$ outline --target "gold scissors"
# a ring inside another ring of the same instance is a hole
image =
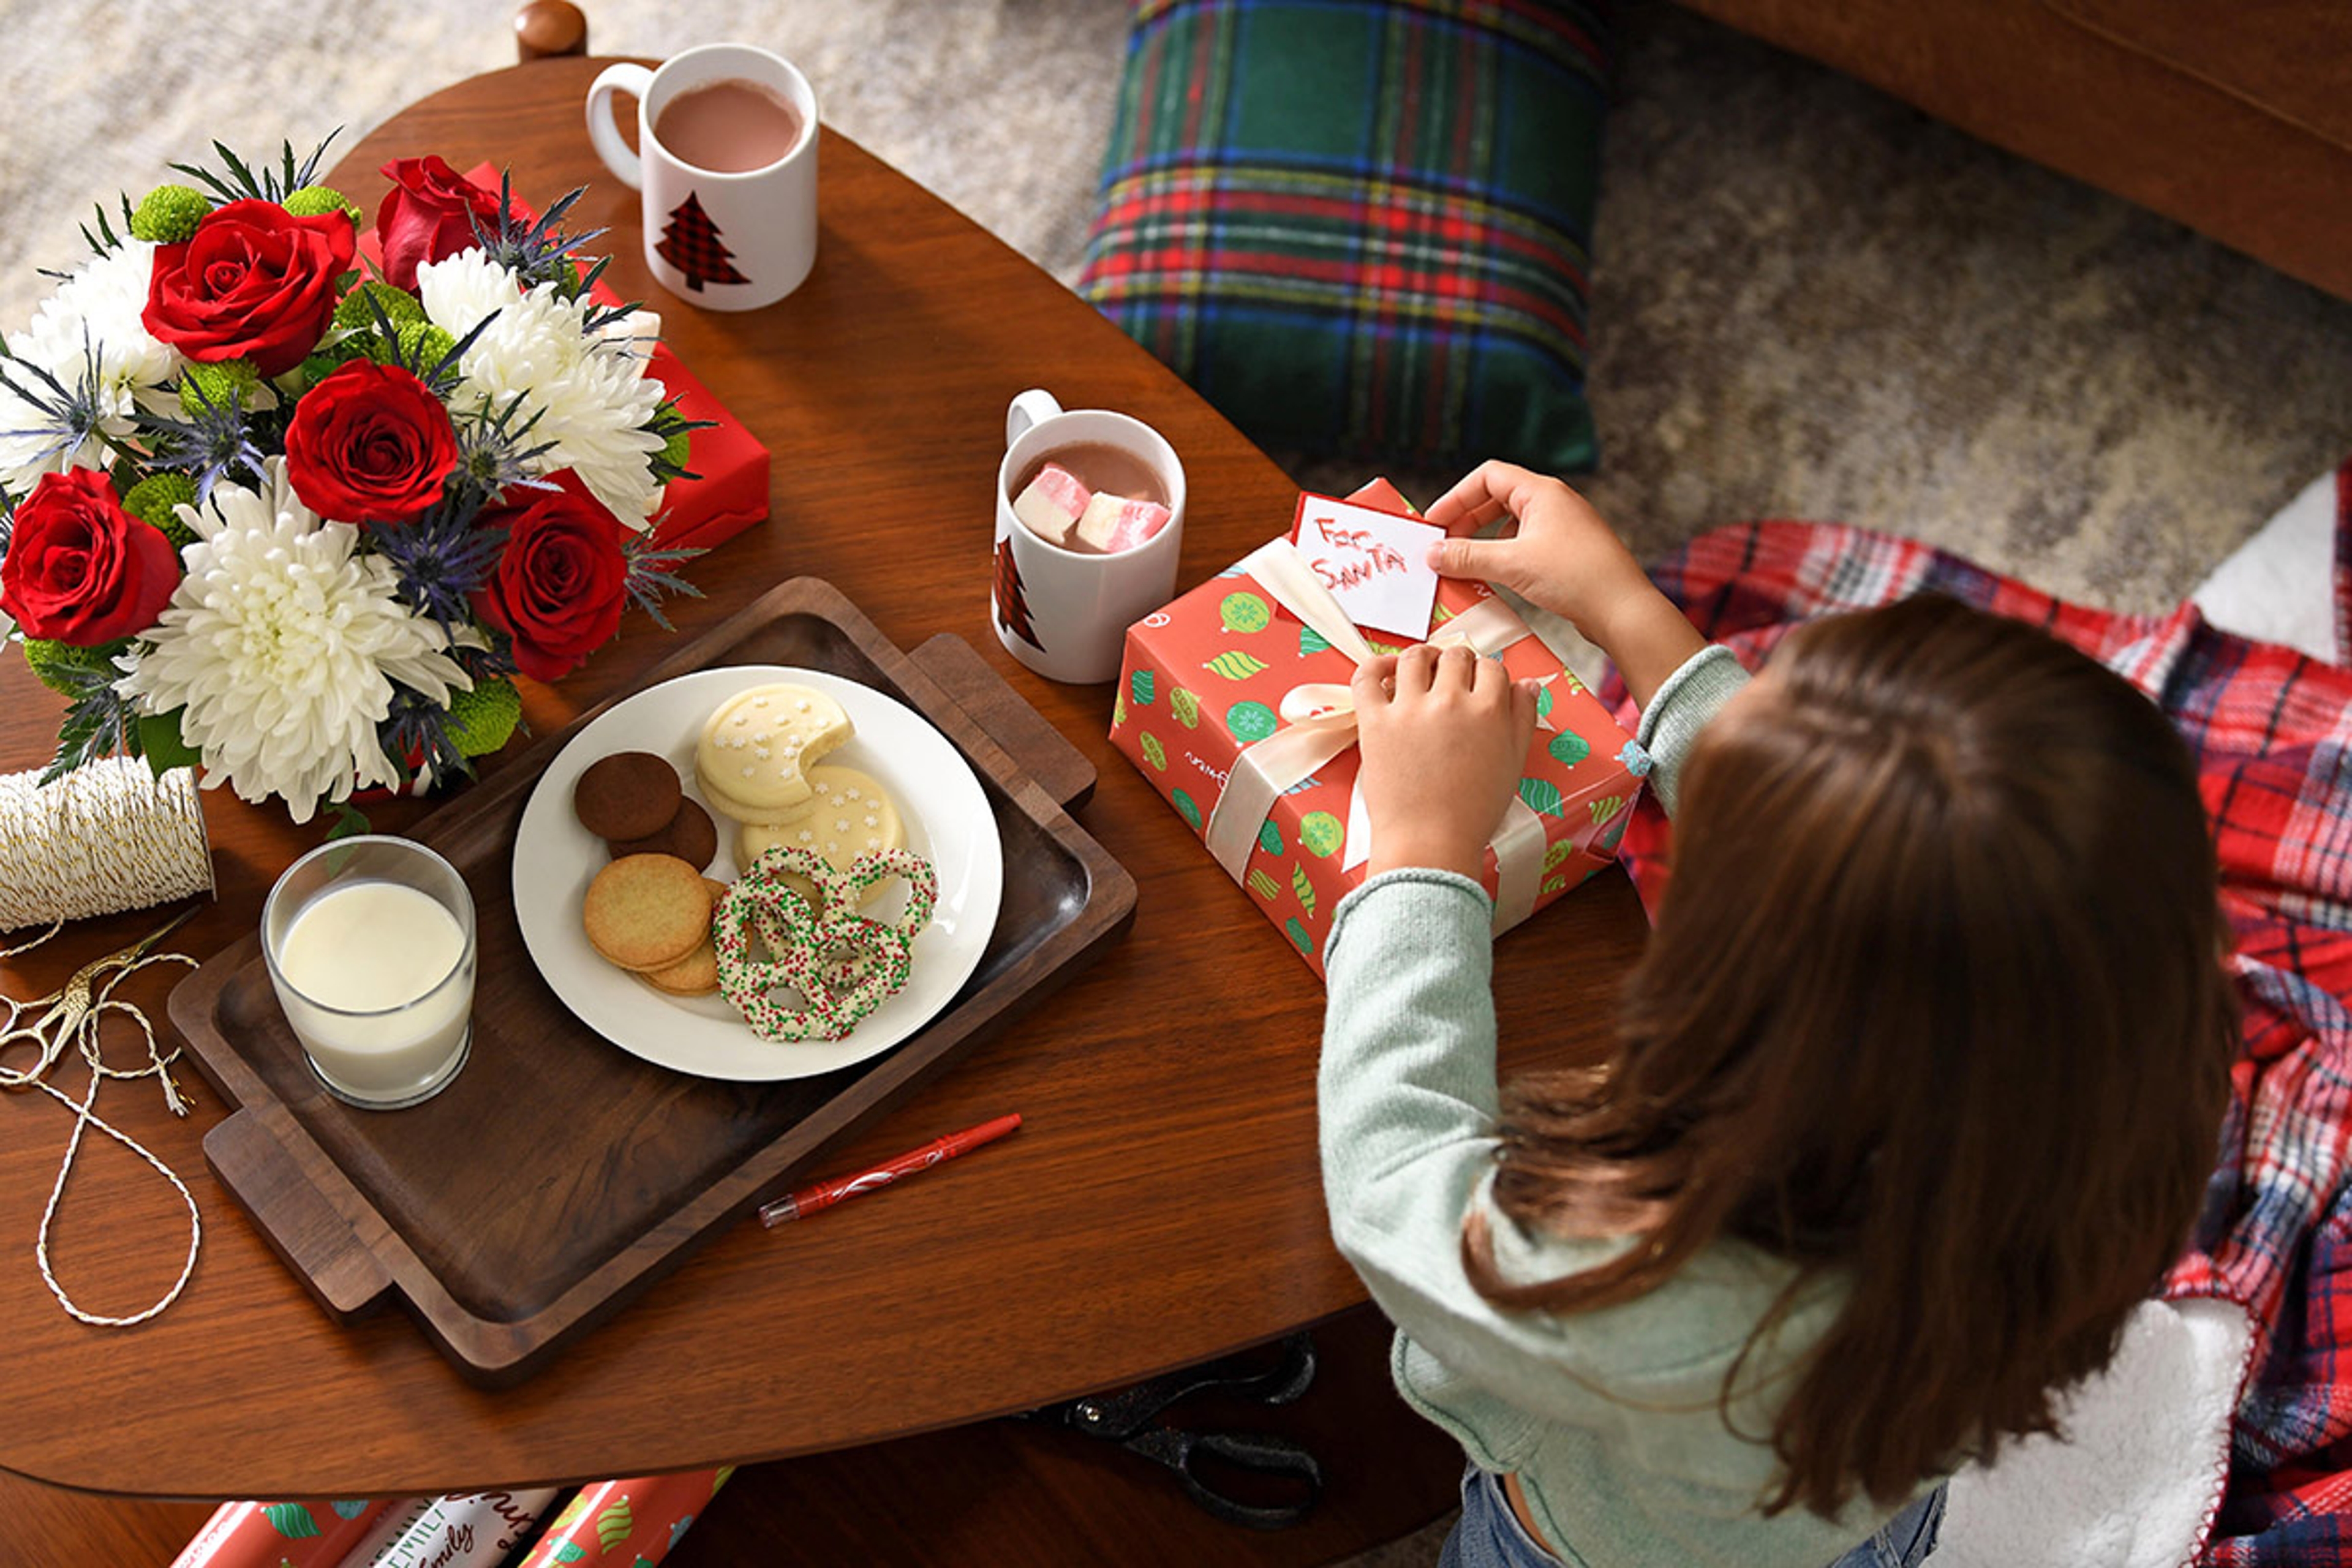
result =
[[[137,942],[91,962],[76,971],[59,990],[25,1002],[0,995],[0,1005],[5,1008],[5,1027],[0,1027],[0,1054],[24,1043],[33,1045],[41,1054],[29,1071],[0,1066],[0,1089],[26,1089],[48,1072],[90,1013],[96,981],[110,972],[129,969],[142,961],[155,945],[200,910],[202,904],[193,904]],[[47,1010],[27,1023],[25,1016],[46,1005]],[[23,952],[45,937],[15,951]]]

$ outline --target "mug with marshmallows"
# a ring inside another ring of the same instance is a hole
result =
[[[1171,445],[1155,430],[1127,415],[1103,410],[1065,411],[1049,393],[1033,388],[1013,398],[1007,413],[1007,448],[997,471],[992,620],[1004,647],[1029,668],[1055,680],[1081,683],[1113,680],[1119,672],[1126,628],[1172,598],[1179,561],[1186,491],[1183,469]]]
[[[714,310],[748,311],[779,301],[801,285],[814,266],[817,243],[817,106],[812,88],[798,68],[774,53],[744,44],[716,44],[686,50],[653,70],[628,62],[609,66],[592,83],[584,107],[591,141],[614,176],[641,192],[646,263],[658,283],[693,304]],[[631,151],[615,119],[614,97],[625,91],[637,98],[637,151]]]

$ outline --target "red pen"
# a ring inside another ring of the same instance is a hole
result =
[[[1009,1133],[1022,1123],[1018,1113],[999,1117],[971,1128],[947,1135],[873,1168],[856,1173],[818,1183],[762,1206],[759,1213],[762,1225],[771,1227],[803,1217],[851,1197],[885,1187],[905,1177],[971,1151]]]

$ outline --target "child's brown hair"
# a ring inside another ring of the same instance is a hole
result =
[[[1616,1261],[1559,1280],[1513,1286],[1499,1276],[1479,1216],[1465,1229],[1464,1259],[1476,1288],[1499,1305],[1567,1312],[1626,1300],[1655,1288],[1718,1236],[1748,1240],[1800,1266],[1748,1350],[1806,1288],[1834,1273],[1851,1286],[1840,1312],[1794,1373],[1769,1436],[1785,1475],[1764,1507],[1834,1512],[1858,1488],[1883,1503],[2006,1436],[2053,1429],[2053,1392],[2105,1365],[2126,1321],[2183,1245],[2213,1164],[2235,1034],[2211,844],[2188,748],[2156,707],[2097,662],[2033,628],[1933,597],[1808,624],[1790,635],[1758,685],[1705,731],[1684,768],[1670,884],[1648,950],[1627,984],[1616,1050],[1601,1068],[1513,1082],[1504,1095],[1496,1205],[1530,1230],[1638,1237]]]

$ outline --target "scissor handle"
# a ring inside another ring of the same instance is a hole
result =
[[[1210,1514],[1228,1522],[1261,1530],[1282,1529],[1301,1521],[1319,1500],[1323,1483],[1319,1465],[1311,1453],[1289,1439],[1275,1435],[1232,1432],[1196,1433],[1158,1425],[1128,1440],[1123,1446],[1173,1470],[1187,1496]],[[1195,1468],[1196,1457],[1203,1455],[1259,1474],[1295,1478],[1300,1496],[1288,1502],[1255,1503],[1232,1497],[1203,1479]]]

